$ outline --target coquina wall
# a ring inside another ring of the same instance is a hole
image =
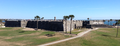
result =
[[[70,31],[70,24],[71,26],[71,30],[75,30],[73,29],[82,27],[82,21],[78,20],[76,20],[72,21],[72,25],[70,20],[66,20],[68,21],[63,21],[64,25],[63,23],[64,29],[64,31],[68,31],[66,32]]]
[[[24,27],[22,28],[26,27],[28,21],[22,20],[21,21],[21,27]]]
[[[21,27],[21,21],[5,21],[5,26],[8,27]]]
[[[49,30],[54,31],[63,31],[64,30],[63,27],[63,22],[61,21],[38,21],[38,28],[41,29]],[[37,28],[37,21],[28,21],[26,27],[35,28]]]
[[[104,24],[103,20],[93,20],[89,22],[91,23],[86,27],[97,28],[95,27],[102,28],[112,28],[112,26],[106,25]]]
[[[100,20],[92,21],[94,20],[88,21],[74,20],[72,21],[72,25],[70,20],[66,21],[46,21],[42,20],[44,21],[38,21],[38,28],[41,29],[49,30],[54,31],[70,31],[70,24],[71,26],[71,30],[75,30],[73,29],[78,28],[85,26],[90,26],[90,28],[92,24],[103,24],[105,23],[101,20],[100,22]],[[5,24],[6,27],[26,27],[33,28],[37,28],[37,21],[6,21]],[[89,24],[91,25],[88,25]]]
[[[90,24],[104,24],[103,20],[92,20],[91,19]]]

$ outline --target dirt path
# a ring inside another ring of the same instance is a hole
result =
[[[37,46],[46,46],[58,43],[70,40],[81,37],[85,34],[93,30],[99,29],[97,28],[94,29],[90,29],[86,31],[79,33],[77,36],[65,39],[53,42],[45,44],[39,45]]]
[[[25,30],[34,31],[36,29],[30,28],[25,28],[21,30]]]

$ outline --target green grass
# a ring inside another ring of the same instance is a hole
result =
[[[8,27],[4,28],[0,28],[0,30],[10,30],[14,28],[11,27]]]
[[[42,32],[41,35],[50,34],[55,34],[55,32],[49,31],[44,31],[46,32]]]
[[[74,34],[78,34],[79,33],[83,31],[76,31],[78,32],[73,31],[70,33]],[[66,32],[69,33],[71,32]]]
[[[25,44],[24,46],[36,46],[42,44],[49,43],[47,42],[52,42],[58,40],[59,40],[70,37],[71,36],[65,35],[64,35],[58,32],[48,31],[44,31],[40,30],[36,31],[27,31],[21,30],[24,28],[18,28],[12,27],[14,28],[10,27],[6,27],[8,28],[0,28],[2,31],[0,31],[0,41],[4,41],[5,43],[4,44],[8,43],[10,46],[23,46],[23,45],[18,44],[20,45],[16,44],[18,43]],[[54,36],[52,37],[50,37],[44,36],[47,34],[55,34],[55,38]],[[56,37],[59,36],[61,37]],[[14,44],[13,45],[13,43],[14,43]],[[1,46],[1,45],[0,44],[0,46]]]
[[[18,35],[29,34],[37,32],[38,31],[29,31],[17,30],[14,30],[10,31],[0,31],[0,36],[14,36]],[[7,29],[11,30],[8,28],[7,28]]]
[[[34,43],[30,44],[28,44],[34,46],[35,45],[46,44],[44,43],[55,41],[59,39],[60,38],[54,37],[53,38],[45,39],[44,38],[40,39],[33,39],[29,41]]]
[[[10,39],[5,39],[5,41],[10,42],[21,42],[26,43],[33,42],[31,44],[27,44],[27,46],[34,46],[42,44],[49,42],[55,41],[59,39],[58,37],[46,38],[33,38],[38,36],[26,36],[28,37],[25,36],[23,37],[17,37]],[[23,42],[24,41],[26,42]]]
[[[77,34],[83,31],[78,31],[80,32],[72,32],[72,34]]]
[[[71,31],[72,34],[77,34],[81,32],[86,31],[86,28],[81,28],[83,29],[75,29]],[[70,32],[66,32],[69,33],[70,33]],[[80,31],[79,32],[79,30],[80,30]]]
[[[72,37],[68,35],[64,35],[64,37],[69,38],[67,37]]]
[[[116,31],[117,33],[116,28],[102,28],[94,31],[92,31],[84,36],[80,38],[78,38],[68,41],[56,44],[50,46],[120,46],[120,28],[119,30],[119,34],[117,38],[116,35]]]
[[[55,37],[49,38],[34,38],[37,36],[26,36],[28,37],[25,36],[23,37],[17,37],[10,39],[5,39],[5,41],[12,42],[21,42],[26,41],[23,43],[27,43],[32,42],[31,44],[26,44],[29,45],[33,45],[31,46],[43,44],[49,42],[55,41],[59,39],[60,38]]]

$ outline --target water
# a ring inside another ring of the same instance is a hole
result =
[[[106,21],[103,23],[107,25],[112,25],[116,23],[116,21],[108,21],[110,22]]]
[[[3,19],[2,22],[5,22]]]

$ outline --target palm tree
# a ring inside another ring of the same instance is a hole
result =
[[[109,20],[112,22],[112,19]],[[111,22],[111,24],[112,24],[112,23]]]
[[[102,21],[105,22],[105,20]]]
[[[108,26],[109,24],[109,19],[108,21]]]
[[[70,29],[70,33],[71,35],[72,25],[72,19],[76,16],[72,15],[69,15],[69,16],[71,19]]]
[[[2,22],[1,18],[0,21],[1,22]]]
[[[105,23],[105,20],[102,21]]]
[[[120,24],[120,20],[118,20],[115,25],[120,25],[118,24]],[[118,36],[118,26],[117,26],[117,30],[116,37]]]
[[[35,20],[37,20],[37,29],[35,30],[38,30],[38,20],[40,20],[40,18],[37,14],[37,16],[35,16]]]
[[[69,19],[69,16],[65,16],[62,18],[66,21],[65,26],[65,30],[67,34],[67,19]]]
[[[89,21],[89,18],[86,19]]]
[[[45,17],[40,18],[43,20],[44,18]]]

